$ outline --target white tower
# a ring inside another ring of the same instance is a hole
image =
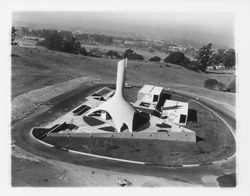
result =
[[[118,62],[117,70],[116,89],[114,96],[99,106],[88,112],[87,115],[97,111],[104,111],[109,113],[109,114],[112,118],[117,130],[117,132],[120,132],[123,125],[125,124],[128,128],[129,132],[133,132],[133,122],[136,111],[125,99],[123,95],[124,81],[125,74],[125,70],[127,66],[127,59],[125,59]]]

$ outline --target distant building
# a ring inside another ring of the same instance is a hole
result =
[[[218,64],[220,65],[216,65],[215,64],[214,69],[218,70],[222,70],[226,68],[225,67],[223,63]]]
[[[215,69],[214,66],[207,66],[207,70],[214,70]]]
[[[176,51],[180,52],[184,52],[183,53],[186,51],[186,47],[178,46],[170,46],[169,45],[168,52],[178,52]]]
[[[221,62],[218,66],[218,68],[219,70],[224,69],[225,69],[225,65],[222,63]]]
[[[161,115],[162,119],[167,119],[175,123],[175,124],[182,125],[186,125],[187,121],[188,113],[188,103],[184,102],[177,101],[173,100],[169,100],[167,99],[164,104],[162,108],[162,113]]]

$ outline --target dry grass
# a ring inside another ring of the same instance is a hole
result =
[[[83,44],[84,47],[88,50],[90,50],[94,48],[98,48],[100,50],[104,52],[108,52],[110,50],[115,50],[119,52],[125,52],[125,50],[130,48],[136,52],[136,53],[140,54],[147,60],[155,56],[158,56],[163,59],[166,58],[167,54],[163,52],[158,51],[150,52],[149,49],[142,49],[130,47],[126,47],[112,46],[95,45],[89,45]]]
[[[24,48],[13,45],[12,52],[12,114],[18,114],[18,116],[14,115],[14,119],[19,119],[26,116],[37,107],[36,105],[39,100],[43,98],[47,100],[51,98],[67,91],[76,86],[68,84],[71,88],[68,88],[66,83],[60,87],[58,85],[59,93],[54,89],[53,85],[73,79],[79,80],[81,82],[78,78],[85,76],[91,76],[106,82],[115,82],[116,72],[116,65],[118,60],[105,59],[101,58],[95,58],[53,51],[42,48]],[[126,76],[128,82],[136,85],[151,84],[166,87],[173,87],[179,90],[183,90],[187,92],[207,97],[225,104],[226,107],[230,107],[235,105],[235,95],[230,93],[225,93],[207,90],[203,88],[203,84],[206,79],[210,78],[210,74],[199,73],[188,70],[180,66],[170,64],[167,66],[162,63],[129,61]],[[214,74],[212,77],[216,76],[230,83],[230,77],[233,78],[233,74],[225,74],[219,75]],[[43,88],[47,86],[51,86],[51,89],[44,89],[40,91],[33,91],[31,97],[29,92],[36,89]],[[16,110],[21,111],[21,113],[17,113]],[[47,91],[51,91],[50,96]],[[76,85],[80,84],[78,81]]]
[[[101,79],[108,82],[115,82],[117,60],[106,59],[102,58],[96,58],[53,51],[41,48],[25,48],[14,46],[12,50],[12,54],[16,54],[12,58],[12,98],[35,89],[41,88],[45,86],[56,84],[65,81],[79,77],[90,76]],[[165,63],[160,63],[137,61],[129,61],[126,77],[128,82],[134,84],[141,85],[146,83],[150,84],[166,86],[167,85],[185,85],[203,88],[203,84],[205,80],[212,77],[221,81],[224,77],[225,84],[228,85],[233,77],[233,74],[218,75],[214,74],[213,75],[194,72],[177,65],[169,64],[167,67]]]
[[[60,83],[55,85],[49,86],[39,89],[33,90],[27,93],[20,95],[16,97],[12,100],[12,113],[11,118],[13,124],[16,121],[25,117],[37,109],[38,105],[39,104],[47,101],[51,99],[67,92],[85,83],[87,85],[89,81],[90,81],[94,80],[92,78],[80,77],[82,78],[77,78],[72,80]]]

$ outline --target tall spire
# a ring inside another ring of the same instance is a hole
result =
[[[116,85],[116,89],[115,96],[121,96],[123,97],[124,80],[125,78],[125,72],[127,65],[127,59],[126,59],[119,61],[117,67],[117,72]]]
[[[125,72],[127,65],[127,59],[126,59],[119,61],[117,67],[116,90],[115,95],[99,106],[88,112],[87,115],[97,111],[103,111],[108,112],[111,117],[112,118],[117,130],[117,132],[120,132],[123,125],[125,124],[128,128],[130,132],[132,132],[134,128],[133,127],[133,122],[136,111],[125,99],[123,95],[124,82],[125,76]]]

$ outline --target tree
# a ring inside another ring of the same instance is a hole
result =
[[[149,59],[149,61],[151,61],[160,62],[161,60],[161,58],[157,56],[155,56]]]
[[[11,45],[14,45],[14,41],[17,34],[17,29],[15,29],[12,25],[11,36]]]
[[[197,54],[196,58],[200,65],[200,69],[203,71],[205,71],[206,67],[210,65],[212,62],[212,43],[210,43],[206,46],[202,46],[199,50]]]
[[[144,60],[144,57],[142,55],[135,53],[134,53],[128,56],[129,61],[130,60]]]
[[[44,46],[49,49],[54,50],[66,52],[70,53],[74,53],[78,54],[80,52],[81,46],[80,42],[78,40],[77,42],[75,38],[70,31],[63,31],[59,32],[55,30],[45,30],[40,32],[41,35],[45,35],[44,38],[45,36]]]
[[[222,82],[219,82],[215,79],[209,79],[204,82],[204,87],[209,89],[214,90],[225,91],[226,87],[225,86]]]
[[[26,27],[22,26],[19,32],[19,36],[22,36],[30,34],[29,33],[28,27]]]
[[[218,49],[216,52],[212,53],[211,59],[212,57],[212,63],[215,65],[220,65],[218,64],[223,63],[223,59],[225,50],[223,49]]]
[[[190,59],[186,57],[185,56],[182,52],[176,51],[177,52],[173,52],[168,55],[170,56],[167,56],[164,60],[164,62],[169,63],[180,65],[186,67],[190,64]]]
[[[74,53],[78,54],[79,52],[80,54],[81,47],[81,43],[79,41],[75,41],[74,44]]]
[[[236,61],[235,56],[235,51],[234,49],[230,49],[226,51],[225,52],[223,56],[222,62],[224,63],[225,67],[230,68],[231,68],[235,65]]]
[[[106,54],[108,57],[113,58],[121,58],[121,57],[118,52],[114,50],[113,52],[113,50],[109,50]]]
[[[141,55],[136,53],[131,49],[127,49],[124,54],[124,58],[128,58],[130,60],[144,60],[144,57]]]
[[[51,31],[47,36],[46,38],[45,36],[45,43],[44,43],[46,48],[53,50],[59,50],[63,51],[63,50],[65,46],[63,42],[63,38],[62,35],[58,34],[58,32],[56,31]]]
[[[128,56],[133,54],[135,52],[131,49],[127,49],[124,54],[124,58],[128,58]]]
[[[80,54],[84,55],[88,55],[87,51],[86,51],[85,47],[81,47],[80,50]]]

